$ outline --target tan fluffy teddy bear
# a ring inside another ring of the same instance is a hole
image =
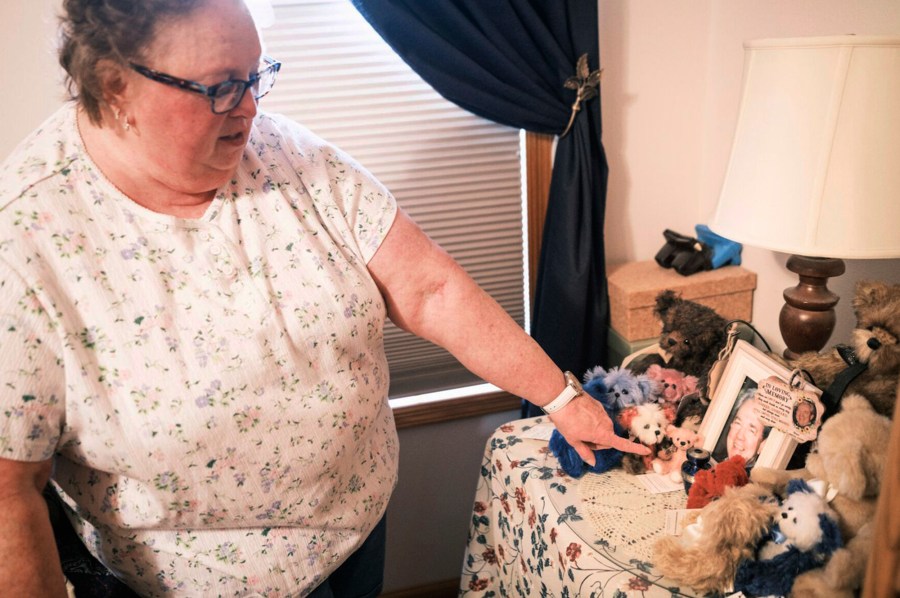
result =
[[[654,546],[654,564],[666,577],[686,585],[699,592],[725,592],[731,588],[738,564],[741,560],[753,557],[757,543],[768,533],[779,507],[771,492],[764,486],[752,483],[736,488],[726,488],[722,496],[691,515],[695,522],[687,526],[681,537],[665,536],[660,538]]]
[[[751,473],[751,480],[780,489],[790,478],[817,479],[827,483],[826,496],[834,495],[830,505],[837,513],[841,532],[845,546],[834,553],[824,567],[797,576],[791,594],[796,597],[831,596],[853,596],[855,590],[861,586],[872,545],[872,523],[887,457],[886,452],[890,434],[891,420],[875,412],[869,401],[856,393],[843,397],[840,411],[823,424],[817,439],[817,450],[808,454],[805,469],[788,471],[755,467]]]
[[[878,281],[861,281],[857,283],[852,305],[857,319],[856,326],[852,333],[850,346],[860,362],[867,364],[867,368],[850,384],[846,392],[861,394],[872,403],[878,413],[890,417],[894,408],[898,378],[900,378],[900,284],[889,284]],[[802,369],[811,374],[814,383],[824,391],[848,365],[836,347],[822,353],[807,352],[788,362],[789,367]]]

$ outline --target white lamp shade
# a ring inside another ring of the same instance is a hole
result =
[[[815,257],[852,258],[900,258],[900,38],[860,36],[825,37],[759,40],[746,43],[742,95],[731,156],[717,209],[709,226],[714,232],[738,242],[782,252]]]

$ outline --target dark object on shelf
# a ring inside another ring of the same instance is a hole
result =
[[[657,253],[654,259],[662,268],[673,268],[681,275],[689,275],[701,271],[711,269],[710,249],[704,246],[698,239],[678,233],[666,228],[663,233],[666,243]]]
[[[688,493],[694,481],[695,476],[698,471],[711,469],[712,465],[710,461],[711,457],[710,452],[704,449],[696,447],[693,447],[687,450],[686,460],[682,465],[682,477],[686,493]]]
[[[671,268],[680,274],[686,276],[702,271],[714,269],[726,265],[740,265],[740,259],[741,245],[718,235],[714,233],[705,225],[697,225],[695,229],[697,238],[681,234],[666,228],[663,233],[666,243],[656,254],[655,260],[662,268]]]

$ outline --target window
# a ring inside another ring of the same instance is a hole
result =
[[[526,309],[525,290],[522,159],[520,131],[475,116],[443,99],[411,70],[378,36],[347,0],[275,0],[274,23],[263,31],[268,53],[285,63],[274,89],[264,101],[264,109],[285,114],[354,156],[393,192],[401,206],[489,292],[520,325],[524,325]],[[391,397],[401,397],[481,382],[443,350],[387,324],[384,340],[391,368]]]

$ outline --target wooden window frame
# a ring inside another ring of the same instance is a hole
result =
[[[554,136],[550,135],[527,132],[525,142],[526,164],[526,195],[528,238],[529,289],[530,297],[534,297],[537,269],[540,256],[541,240],[546,214],[552,168],[552,151]],[[495,391],[476,395],[395,408],[394,415],[398,429],[418,426],[520,409],[521,399],[503,391]]]

